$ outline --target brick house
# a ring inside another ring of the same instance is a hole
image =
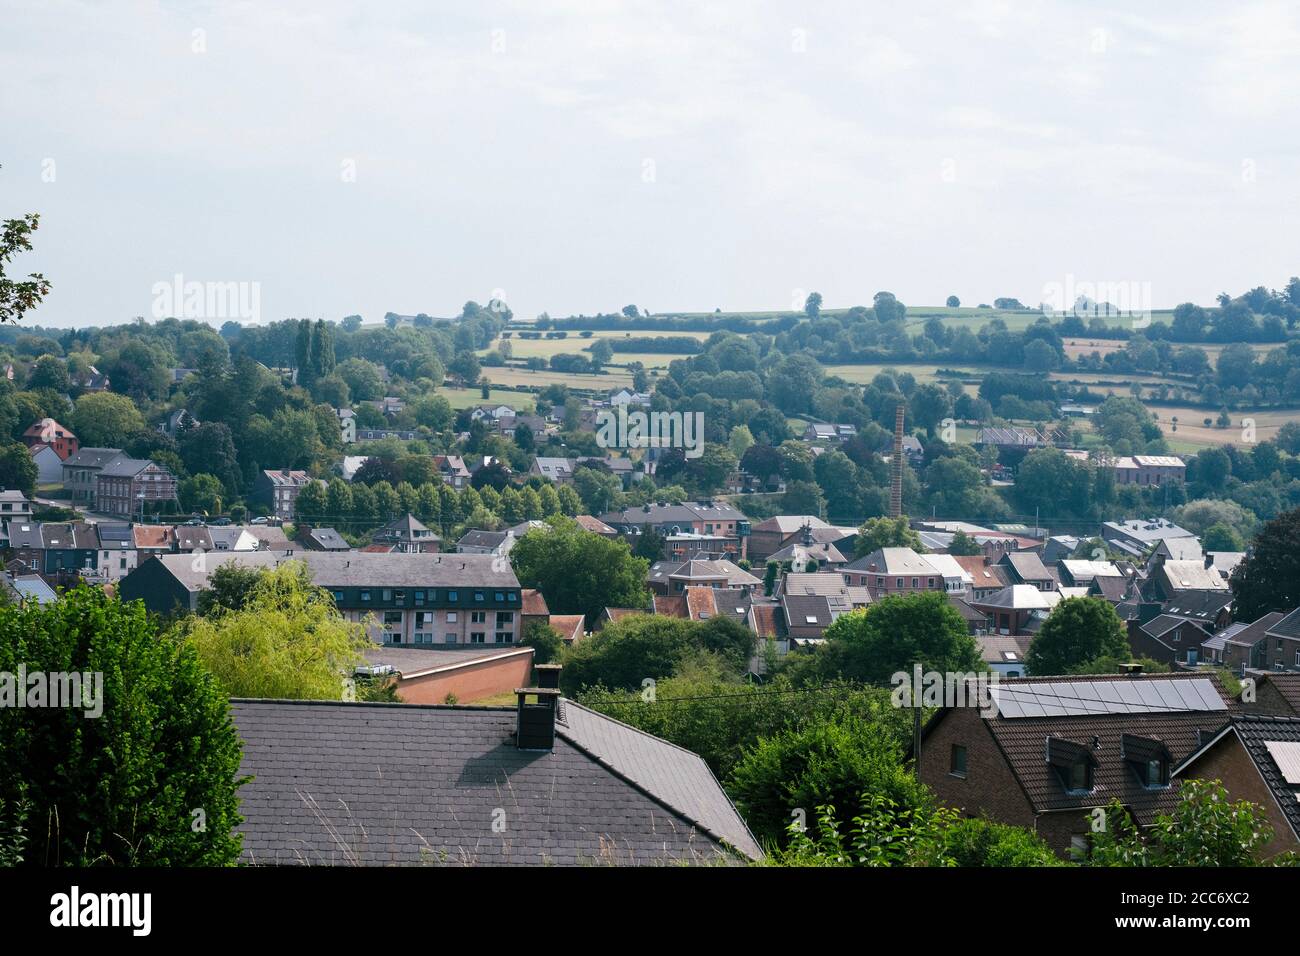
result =
[[[1061,855],[1087,853],[1093,809],[1120,799],[1140,826],[1150,825],[1156,813],[1169,811],[1177,801],[1176,788],[1170,786],[1171,770],[1226,724],[1232,702],[1215,677],[1190,674],[1002,679],[993,689],[994,705],[987,714],[978,707],[944,707],[927,723],[922,736],[919,776],[941,802],[966,814],[1033,830]]]
[[[177,500],[177,479],[167,467],[151,460],[129,458],[123,454],[107,462],[96,475],[96,510],[121,517],[141,516],[149,512],[156,513]]]
[[[21,439],[28,448],[40,444],[45,444],[52,448],[61,460],[65,460],[81,448],[76,435],[52,418],[42,418],[26,429]]]
[[[255,481],[254,497],[268,504],[273,516],[283,521],[292,521],[296,513],[296,500],[301,489],[314,480],[304,470],[276,469],[262,470]]]
[[[848,585],[867,587],[874,599],[891,595],[935,590],[945,592],[945,579],[939,571],[911,548],[880,548],[844,566],[840,571]]]
[[[1293,610],[1266,630],[1265,653],[1264,665],[1267,669],[1278,671],[1300,671],[1300,608]]]

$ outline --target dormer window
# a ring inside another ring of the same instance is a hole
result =
[[[1081,794],[1091,792],[1094,788],[1094,771],[1099,764],[1091,748],[1083,744],[1057,737],[1048,737],[1046,743],[1046,762],[1053,767],[1064,789],[1070,794]]]
[[[1171,755],[1163,742],[1155,738],[1128,734],[1123,734],[1121,740],[1121,756],[1137,776],[1142,786],[1148,789],[1160,789],[1169,786],[1170,780]]]

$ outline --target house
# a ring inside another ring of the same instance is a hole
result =
[[[1072,587],[1087,587],[1098,577],[1114,577],[1123,579],[1122,573],[1114,563],[1102,560],[1089,560],[1063,559],[1056,563],[1061,585]]]
[[[513,439],[520,426],[525,426],[536,436],[543,436],[546,430],[546,424],[544,418],[534,415],[517,414],[509,416],[503,416],[498,423],[498,429],[503,436]]]
[[[345,444],[354,444],[357,439],[357,423],[354,411],[349,408],[336,408],[335,414],[339,422],[341,441]]]
[[[1129,621],[1129,644],[1134,656],[1154,659],[1169,664],[1182,664],[1194,666],[1203,661],[1202,644],[1211,637],[1210,633],[1198,622],[1168,614],[1162,614],[1144,623]]]
[[[1011,584],[1031,586],[1042,592],[1051,592],[1057,590],[1058,582],[1035,551],[1018,551],[1005,553],[997,562],[1005,571]]]
[[[198,422],[185,408],[173,410],[158,426],[158,431],[167,436],[174,439],[178,437],[182,431],[197,426]]]
[[[38,571],[48,582],[73,584],[82,576],[89,576],[97,571],[100,548],[100,542],[96,525],[83,522],[68,522],[50,523],[39,524],[41,546],[43,551],[41,566]]]
[[[1262,808],[1272,831],[1271,841],[1263,847],[1261,855],[1266,858],[1285,852],[1300,853],[1300,719],[1252,714],[1233,714],[1226,726],[1208,738],[1174,768],[1172,775],[1176,780],[1199,779],[1220,781],[1230,802],[1246,800]]]
[[[923,557],[910,548],[891,548],[878,549],[844,566],[841,570],[847,584],[868,587],[874,599],[889,595],[931,590],[945,591],[945,583],[942,575]]]
[[[635,476],[634,462],[630,458],[608,455],[603,457],[587,456],[579,456],[575,462],[575,467],[582,465],[587,465],[609,473],[620,479],[625,490],[630,487]]]
[[[254,483],[253,497],[269,505],[273,516],[283,521],[291,521],[295,517],[297,496],[303,487],[316,479],[311,478],[305,470],[279,469],[268,469],[260,472]]]
[[[968,603],[987,617],[989,632],[1005,635],[1019,635],[1031,632],[1031,621],[1044,619],[1057,602],[1058,594],[1046,593],[1031,585],[1014,583],[984,598],[972,598]]]
[[[65,489],[70,495],[74,504],[94,508],[98,474],[106,464],[122,454],[121,449],[90,447],[84,447],[64,459],[62,467],[62,479]]]
[[[503,417],[515,417],[516,411],[512,406],[501,404],[481,404],[473,407],[470,416],[470,421],[482,421],[491,428],[496,428]]]
[[[511,693],[515,688],[530,685],[533,668],[533,649],[529,647],[460,647],[432,648],[395,645],[374,645],[363,652],[367,663],[358,668],[355,679],[359,683],[367,679],[392,680],[397,697],[405,704],[468,704],[481,699]]]
[[[372,541],[376,544],[390,545],[392,549],[400,553],[432,553],[438,551],[441,539],[425,525],[409,513],[390,522],[372,533]]]
[[[1248,669],[1264,669],[1267,661],[1267,650],[1266,639],[1268,630],[1283,619],[1283,612],[1269,612],[1253,622],[1238,622],[1221,629],[1205,644],[1215,655],[1213,660],[1239,674]]]
[[[1246,557],[1246,552],[1206,552],[1204,556],[1205,566],[1217,572],[1225,581],[1229,581],[1234,570]]]
[[[691,559],[684,562],[662,561],[652,564],[647,573],[647,583],[652,593],[665,595],[682,593],[688,586],[705,586],[717,588],[738,588],[748,590],[761,586],[762,581],[729,560],[723,559],[707,560]]]
[[[361,456],[343,456],[339,462],[334,466],[334,469],[344,481],[351,482],[353,481],[357,472],[366,461],[369,460],[369,456],[359,455]]]
[[[324,527],[316,528],[304,525],[298,528],[298,540],[307,550],[317,552],[347,552],[352,550],[350,543],[335,529],[331,527]]]
[[[825,543],[839,544],[845,537],[856,537],[856,529],[837,529],[816,516],[808,515],[783,515],[770,518],[753,524],[749,544],[749,554],[753,560],[765,560],[769,555],[794,542],[803,540],[810,534],[816,542],[826,541],[817,532],[834,532],[842,530],[849,534],[838,535]]]
[[[1193,537],[1163,539],[1157,544],[1148,561],[1148,569],[1152,569],[1167,560],[1184,561],[1200,561],[1204,560],[1204,554],[1199,540]]]
[[[807,425],[803,435],[804,440],[809,441],[829,442],[838,441],[838,433],[835,425],[831,424],[814,422]]]
[[[175,549],[179,552],[194,554],[201,554],[215,550],[209,529],[202,525],[177,525],[172,530],[172,538]]]
[[[572,481],[575,464],[573,460],[564,458],[540,456],[535,458],[530,465],[529,474],[539,475],[557,484],[566,484]]]
[[[636,392],[627,388],[621,388],[610,394],[608,401],[610,406],[616,407],[622,405],[637,405],[650,406],[652,397],[646,393]]]
[[[1254,684],[1254,701],[1250,700],[1243,679],[1242,709],[1249,713],[1269,714],[1276,716],[1300,717],[1300,673],[1292,672],[1267,672],[1255,671],[1246,675]]]
[[[666,504],[647,504],[639,508],[632,508],[600,515],[599,519],[623,535],[634,538],[640,534],[644,526],[648,525],[661,534],[668,535],[689,532],[721,536],[729,539],[727,551],[744,554],[744,544],[750,532],[750,523],[745,515],[728,503],[703,500],[678,505]]]
[[[379,400],[370,400],[365,403],[375,408],[382,414],[387,417],[392,417],[401,413],[405,407],[405,402],[400,398],[391,396],[387,396]]]
[[[470,529],[456,542],[456,553],[478,555],[489,555],[506,556],[513,547],[516,540],[515,536],[508,530],[490,531]]]
[[[1213,592],[1222,593],[1230,591],[1229,585],[1220,574],[1199,560],[1183,561],[1167,560],[1160,563],[1148,576],[1143,592],[1149,600],[1172,601],[1187,592]]]
[[[767,557],[766,561],[772,561],[805,571],[810,565],[815,565],[818,570],[838,570],[848,564],[848,558],[837,548],[831,544],[809,545],[802,543],[792,543]]]
[[[1035,430],[1016,427],[985,427],[980,429],[974,444],[978,446],[990,445],[1000,449],[1033,449],[1045,446],[1047,443],[1042,435]]]
[[[1208,632],[1214,633],[1231,623],[1233,598],[1230,590],[1197,590],[1180,592],[1168,601],[1153,604],[1161,612],[1196,621],[1202,624]]]
[[[62,460],[50,445],[43,443],[36,443],[28,446],[28,451],[37,467],[37,483],[42,485],[59,483],[62,479]]]
[[[986,598],[1007,586],[1011,581],[1008,573],[998,565],[991,565],[983,555],[964,556],[956,555],[951,557],[970,577],[967,599],[974,600]]]
[[[13,570],[41,573],[44,569],[44,545],[42,540],[40,523],[27,519],[14,519],[6,522],[5,535],[7,542],[7,550],[11,557],[6,566]]]
[[[239,551],[256,551],[261,549],[262,543],[257,536],[252,533],[248,527],[228,526],[207,528],[213,550],[218,552]]]
[[[80,447],[77,436],[53,419],[48,417],[38,420],[25,430],[21,439],[29,448],[38,444],[49,445],[62,461],[77,453]]]
[[[965,814],[1033,830],[1059,854],[1085,855],[1089,850],[1093,810],[1119,800],[1141,826],[1149,826],[1157,813],[1170,811],[1178,801],[1177,788],[1169,785],[1173,769],[1227,723],[1231,700],[1213,675],[1175,674],[1002,679],[990,689],[991,706],[943,706],[925,725],[919,754],[915,755],[919,779],[932,789],[939,801]]]
[[[111,387],[110,377],[100,372],[94,365],[88,366],[83,374],[73,376],[72,384],[86,392],[105,392]]]
[[[566,645],[571,645],[582,638],[585,634],[584,615],[578,614],[574,615],[550,615],[548,619],[549,626],[558,633]]]
[[[845,613],[867,607],[873,598],[867,588],[845,584],[841,575],[829,573],[789,573],[781,580],[778,593],[779,613],[774,615],[772,622],[782,633],[778,636],[797,646],[806,646],[820,642],[827,627]],[[757,633],[760,623],[756,614],[753,628]]]
[[[136,555],[136,563],[137,567],[152,557],[174,552],[174,529],[167,525],[135,525],[131,526],[132,541]]]
[[[1265,666],[1271,670],[1300,671],[1300,609],[1295,609],[1266,630]]]
[[[983,662],[994,672],[1006,679],[1025,676],[1025,660],[1028,654],[1031,637],[1026,635],[977,634],[976,639]],[[976,616],[981,613],[975,610]]]
[[[32,517],[32,508],[30,502],[21,490],[7,489],[0,492],[0,520],[7,521],[13,520],[30,521]]]
[[[1153,519],[1130,519],[1117,522],[1105,522],[1102,527],[1102,538],[1110,546],[1136,557],[1143,557],[1162,541],[1169,539],[1195,537],[1192,533],[1163,518]]]
[[[443,482],[456,489],[461,489],[470,483],[471,475],[462,457],[447,455],[433,455],[434,464]]]
[[[47,605],[56,601],[58,596],[54,589],[37,574],[12,574],[4,570],[0,575],[0,589],[10,601],[19,604],[33,603],[37,605]]]
[[[563,697],[557,688],[521,687],[513,707],[478,707],[252,700],[233,700],[231,717],[243,741],[240,776],[252,778],[241,790],[243,861],[260,865],[381,865],[435,863],[552,866],[708,863],[760,860],[762,851],[704,761],[693,753],[611,719]]]
[[[1182,459],[1175,456],[1157,456],[1140,455],[1129,457],[1121,457],[1114,461],[1115,484],[1122,485],[1160,486],[1168,483],[1185,481],[1186,466]]]
[[[262,551],[213,555],[199,564],[189,555],[163,555],[142,563],[118,585],[122,601],[142,600],[147,609],[160,613],[196,610],[198,596],[217,567],[230,563],[243,567],[273,567],[285,560],[301,560],[311,572],[314,584],[329,590],[342,614],[351,621],[375,620],[374,639],[385,644],[422,645],[471,645],[519,643],[521,598],[518,581],[508,565],[489,556],[452,554],[383,554],[364,552],[305,552],[294,554]]]
[[[618,532],[613,528],[594,516],[588,515],[576,515],[574,521],[585,530],[608,538],[614,538],[618,537]]]
[[[395,439],[399,441],[413,441],[417,437],[415,431],[411,430],[383,429],[358,429],[356,435],[356,443],[379,441],[387,439]]]
[[[156,513],[177,500],[178,483],[176,477],[166,466],[147,459],[136,459],[121,454],[105,463],[96,476],[95,509],[119,517],[143,516],[147,512]]]
[[[116,581],[123,577],[136,567],[138,558],[131,524],[126,522],[100,522],[97,526],[100,551],[97,567],[103,580]]]

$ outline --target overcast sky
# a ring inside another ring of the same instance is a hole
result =
[[[910,305],[939,304],[951,293],[970,306],[1008,295],[1036,304],[1050,282],[1148,282],[1155,308],[1262,284],[1279,288],[1300,269],[1300,126],[1300,13],[1287,3],[1161,3],[1158,17],[1127,3],[688,3],[522,2],[90,3],[0,0],[0,217],[40,212],[37,252],[19,258],[16,271],[44,270],[55,290],[29,322],[102,325],[152,313],[155,284],[182,275],[186,281],[260,283],[260,318],[425,312],[444,316],[499,289],[517,315],[595,313],[632,303],[656,311],[783,309],[817,289],[829,308],[865,303],[885,288]]]

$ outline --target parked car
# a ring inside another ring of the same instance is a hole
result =
[[[268,524],[268,518],[264,516],[260,516],[251,519],[250,524],[253,525],[264,525]]]
[[[210,524],[214,526],[227,526],[232,523],[230,517],[220,517],[211,521]]]

